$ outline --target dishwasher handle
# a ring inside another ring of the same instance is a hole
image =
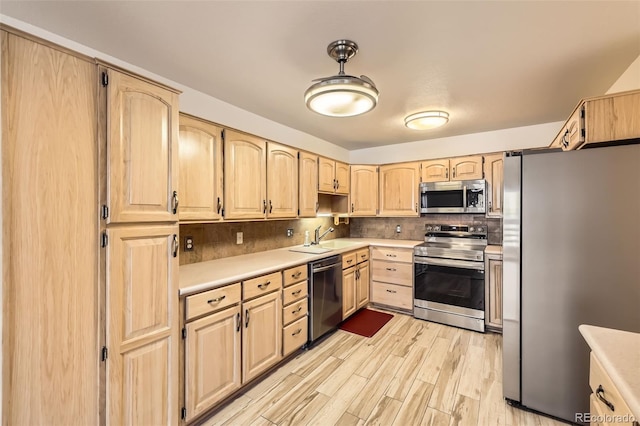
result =
[[[337,263],[318,268],[315,268],[315,266],[312,270],[313,273],[320,272],[335,268],[336,266],[340,266],[342,264],[338,263]]]

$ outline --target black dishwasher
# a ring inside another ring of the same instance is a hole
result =
[[[309,311],[310,315],[309,324],[309,343],[312,343],[329,332],[337,328],[342,320],[342,255],[336,255],[309,264],[309,274],[310,278],[309,285]]]

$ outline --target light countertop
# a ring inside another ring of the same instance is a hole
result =
[[[487,247],[486,245],[485,252],[487,254],[491,254],[502,255],[503,253],[502,246],[498,245],[488,245]]]
[[[636,419],[640,419],[640,333],[636,333],[587,325],[580,325],[579,330],[618,390],[624,400],[631,410]]]
[[[289,251],[289,248],[284,248],[196,263],[180,266],[179,295],[184,296],[235,282],[303,264],[320,259],[365,247],[370,245],[403,248],[411,248],[424,241],[354,238],[342,238],[340,239],[328,240],[324,242],[335,241],[341,241],[353,243],[351,245],[320,254],[312,254]]]

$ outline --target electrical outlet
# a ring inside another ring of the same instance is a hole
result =
[[[236,244],[243,244],[243,232],[237,232]]]
[[[293,229],[287,229],[287,237],[293,237]]]
[[[396,228],[396,233],[401,233],[401,225],[397,225]]]
[[[186,236],[184,242],[184,250],[185,252],[194,250],[194,246],[193,237],[191,236]]]

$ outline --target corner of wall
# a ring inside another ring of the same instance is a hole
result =
[[[629,66],[625,71],[609,89],[606,94],[614,93],[631,90],[640,89],[640,54]]]

